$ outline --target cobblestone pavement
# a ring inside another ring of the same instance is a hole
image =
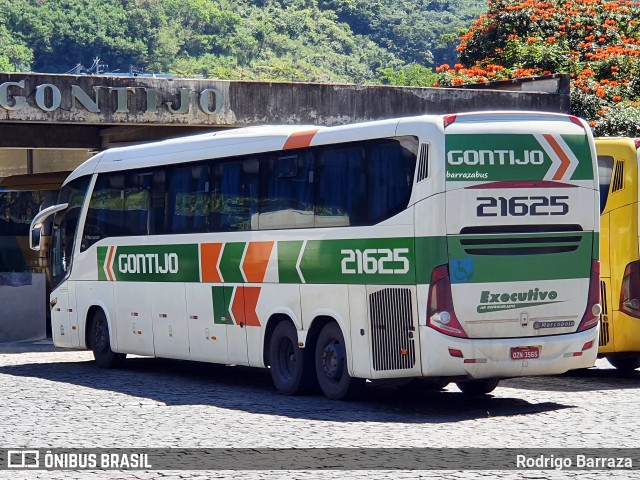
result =
[[[544,448],[634,448],[640,446],[640,372],[621,374],[599,359],[596,368],[569,375],[506,380],[489,396],[469,400],[452,384],[442,392],[413,395],[395,388],[368,385],[364,398],[353,402],[332,402],[320,396],[286,397],[275,393],[267,370],[221,366],[135,357],[128,359],[125,369],[103,371],[94,366],[91,353],[55,349],[48,341],[28,344],[0,344],[0,448],[72,448],[76,447],[163,448],[285,448],[378,447],[382,448],[447,447]],[[136,472],[27,472],[0,472],[0,478],[240,478],[244,479],[423,478],[630,478],[635,472],[616,470],[607,472],[553,471],[498,472],[414,471],[342,471]]]

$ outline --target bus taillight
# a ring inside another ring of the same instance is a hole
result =
[[[594,327],[598,324],[601,311],[600,300],[600,264],[598,260],[593,260],[592,262],[587,307],[577,331],[584,331]]]
[[[640,261],[635,261],[628,264],[626,267],[621,287],[620,305],[619,310],[635,318],[640,318]]]
[[[444,126],[445,128],[454,123],[457,117],[457,115],[452,114],[450,115],[445,115],[443,119]]]
[[[434,269],[431,276],[427,309],[428,325],[438,331],[445,334],[458,337],[467,337],[466,333],[460,324],[454,312],[450,279],[447,265],[441,265]]]

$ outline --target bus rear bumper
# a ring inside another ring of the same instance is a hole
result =
[[[421,326],[421,355],[423,376],[466,376],[470,378],[504,378],[524,376],[560,374],[570,370],[592,367],[597,359],[599,326],[583,332],[564,335],[507,339],[476,339],[460,338],[444,335],[429,327]],[[529,357],[536,355],[536,346],[539,358],[512,358],[523,354]]]

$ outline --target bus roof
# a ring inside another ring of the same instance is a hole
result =
[[[255,126],[204,133],[129,146],[111,148],[96,155],[78,167],[67,179],[65,183],[81,176],[96,173],[134,169],[158,165],[164,165],[240,155],[248,155],[263,152],[310,146],[396,136],[397,125],[402,122],[421,122],[437,124],[439,128],[444,128],[443,119],[453,119],[457,122],[504,122],[541,120],[572,121],[568,115],[544,112],[502,111],[488,111],[486,112],[472,112],[453,115],[426,115],[379,120],[330,127],[311,125],[277,125]]]

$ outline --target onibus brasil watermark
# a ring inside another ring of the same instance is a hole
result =
[[[24,449],[22,450],[8,450],[6,468],[11,469],[45,469],[49,470],[88,469],[121,469],[125,470],[132,469],[151,469],[152,465],[149,460],[149,455],[145,453],[107,452],[103,453],[75,451],[69,452],[60,452],[48,450],[43,451],[34,449]]]

